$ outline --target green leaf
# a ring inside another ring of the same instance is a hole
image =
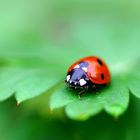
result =
[[[66,107],[66,112],[69,117],[73,119],[81,120],[85,120],[89,118],[91,116],[93,116],[97,114],[103,110],[103,109],[110,114],[116,117],[117,117],[120,115],[127,109],[129,101],[129,92],[127,87],[121,80],[121,79],[114,77],[110,86],[102,90],[101,90],[99,94],[96,94],[92,93],[83,95],[81,99],[80,100],[78,96],[78,92],[76,93],[77,92],[70,90],[70,92],[67,88],[67,91],[64,84],[63,87],[55,92],[51,97],[50,103],[51,109],[54,109],[60,107]]]
[[[103,109],[103,105],[98,98],[99,98],[98,95],[96,95],[92,96],[82,97],[82,99],[76,99],[78,100],[71,103],[66,106],[66,112],[69,117],[73,119],[80,120],[86,120],[91,116],[98,114]]]
[[[129,86],[130,90],[136,97],[140,98],[140,78],[136,78],[134,79],[129,79],[132,81],[129,82]]]
[[[139,87],[140,83],[140,71],[136,71],[135,69],[135,73],[131,75],[129,75],[129,79],[127,79],[128,85],[128,86],[130,90],[136,97],[140,98],[140,85]]]
[[[114,116],[117,117],[122,114],[123,114],[126,109],[127,109],[129,102],[129,91],[127,87],[121,80],[121,79],[114,78],[116,79],[114,80],[112,80],[112,84],[110,86],[108,90],[107,88],[104,92],[103,90],[104,97],[105,95],[104,100],[104,107],[105,111]]]
[[[46,91],[50,88],[55,84],[61,80],[62,79],[57,79],[57,74],[47,70],[48,69],[26,69],[14,68],[8,69],[10,68],[3,68],[5,69],[1,69],[0,78],[1,83],[0,88],[1,91],[0,98],[1,101],[6,99],[14,94],[15,94],[18,103],[19,103],[23,101],[37,96]]]
[[[33,71],[29,72],[29,75],[25,75],[29,77],[28,78],[24,78],[19,81],[19,83],[15,86],[17,86],[16,89],[17,89],[16,94],[16,98],[18,102],[22,102],[23,101],[34,97],[39,95],[44,92],[45,92],[54,85],[59,82],[60,82],[61,79],[56,79],[57,75],[49,71],[46,70],[42,71],[44,70],[39,70],[38,72],[38,70],[34,72]]]
[[[61,107],[62,107],[72,102],[77,100],[77,97],[73,94],[73,90],[72,92],[69,88],[67,88],[64,83],[58,90],[57,88],[57,92],[53,94],[52,95],[50,101],[50,106],[51,110]],[[70,96],[67,95],[70,94]],[[68,92],[69,90],[69,94]]]

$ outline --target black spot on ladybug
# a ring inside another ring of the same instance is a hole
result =
[[[97,61],[102,67],[103,63],[100,59],[97,59]]]
[[[104,80],[104,74],[102,72],[101,77],[101,79]]]

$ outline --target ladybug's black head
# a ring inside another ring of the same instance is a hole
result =
[[[86,67],[83,62],[81,63],[74,68],[73,70],[68,73],[65,81],[69,84],[70,87],[79,88],[84,87],[82,88],[87,87],[88,87],[90,82],[90,81],[86,73]]]

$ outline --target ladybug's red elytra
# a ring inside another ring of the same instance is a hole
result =
[[[111,79],[110,73],[108,68],[105,62],[101,59],[95,56],[90,56],[81,59],[77,61],[73,64],[72,64],[68,70],[67,75],[65,80],[68,85],[73,88],[77,88],[86,89],[93,88],[93,90],[99,89],[98,88],[98,87],[106,85],[110,83]]]

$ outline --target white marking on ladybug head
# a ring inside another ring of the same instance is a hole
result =
[[[75,69],[76,68],[81,68],[79,67],[81,66],[77,65],[73,68]]]
[[[70,79],[70,75],[68,75],[66,79],[67,81],[67,83]]]
[[[80,79],[79,83],[80,81],[80,86],[82,86],[86,84],[87,83],[84,79]]]
[[[71,79],[70,82],[71,83],[72,83]]]
[[[82,67],[82,68],[86,73],[87,71],[87,67]]]
[[[76,85],[78,83],[76,82],[73,84]]]

